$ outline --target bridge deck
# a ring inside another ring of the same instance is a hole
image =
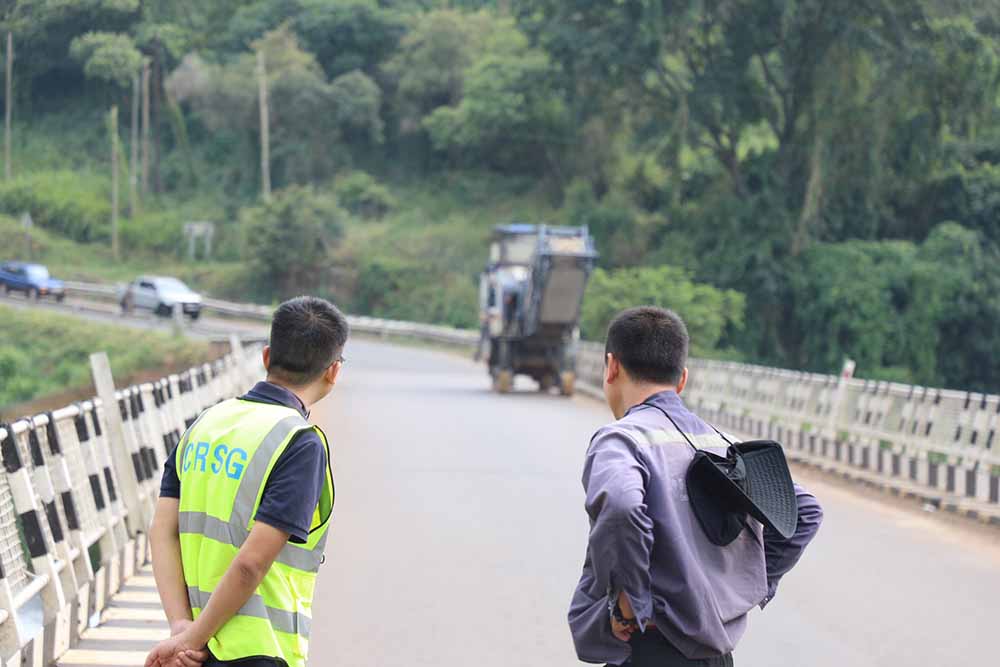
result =
[[[84,632],[78,645],[67,652],[57,662],[58,667],[102,666],[107,667],[140,667],[153,643],[169,636],[168,626],[159,601],[152,575],[151,568],[147,567],[127,581],[102,614],[100,625]]]

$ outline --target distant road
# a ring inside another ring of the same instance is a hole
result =
[[[448,353],[355,340],[349,344],[342,383],[313,413],[332,437],[337,498],[327,560],[320,576],[313,631],[312,665],[346,667],[542,667],[577,664],[564,618],[583,558],[587,528],[579,479],[588,436],[609,417],[602,405],[591,399],[542,396],[529,391],[501,397],[488,392],[488,379],[480,367]],[[788,576],[767,612],[753,612],[749,633],[736,654],[737,665],[764,667],[944,667],[967,664],[1000,665],[1000,532],[925,514],[911,505],[876,501],[809,473],[803,479],[824,503],[827,521],[800,566]]]
[[[0,290],[0,306],[7,306],[20,309],[38,310],[74,316],[91,321],[147,330],[159,330],[167,332],[172,331],[173,323],[171,318],[157,316],[150,311],[138,310],[126,316],[122,314],[121,309],[114,304],[69,297],[62,303],[47,299],[37,300],[25,298],[18,294],[5,295]],[[185,330],[190,336],[206,338],[227,337],[232,331],[245,336],[259,336],[267,334],[267,328],[262,322],[246,322],[203,315],[194,323],[185,317]]]

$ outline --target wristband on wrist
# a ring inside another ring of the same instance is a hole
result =
[[[625,617],[617,601],[616,601],[612,608],[612,618],[618,623],[630,629],[639,629],[639,625],[635,617],[629,618]]]

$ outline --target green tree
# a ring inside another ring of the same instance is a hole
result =
[[[302,49],[297,38],[287,25],[263,35],[253,46],[265,53],[270,103],[272,178],[276,185],[317,182],[327,179],[340,167],[350,164],[351,149],[364,150],[382,141],[383,124],[380,116],[381,94],[377,84],[361,72],[349,72],[330,83],[312,54]],[[190,104],[210,130],[227,138],[234,149],[231,185],[236,189],[250,188],[257,182],[257,153],[259,142],[259,115],[255,55],[244,52],[227,64],[209,64],[196,57],[188,57],[167,81],[173,99]]]
[[[287,298],[304,291],[315,291],[330,288],[331,252],[343,235],[346,215],[333,197],[310,188],[293,186],[277,192],[269,202],[243,209],[240,214],[240,221],[245,235],[246,259],[260,277],[260,281],[254,286],[259,295],[271,298]]]
[[[466,70],[463,97],[456,107],[440,107],[423,120],[436,149],[448,152],[459,162],[484,164],[499,169],[530,173],[536,171],[548,172],[561,181],[563,176],[560,165],[561,152],[568,139],[566,109],[560,96],[552,87],[553,69],[546,54],[542,50],[529,48],[526,37],[511,25],[506,25],[492,33],[484,53]]]
[[[404,24],[398,13],[380,7],[380,3],[367,0],[259,0],[243,4],[234,14],[221,40],[225,50],[236,52],[242,50],[265,34],[287,23],[308,51],[314,55],[328,77],[332,79],[354,70],[361,70],[370,76],[374,74],[378,65],[392,54],[404,32]]]
[[[380,7],[378,3],[368,0],[301,0],[300,9],[293,19],[292,26],[307,48],[314,54],[328,76],[333,79],[358,69],[370,77],[375,74],[377,66],[392,55],[405,31],[403,22],[397,14]]]
[[[388,189],[383,185],[379,183],[370,175],[361,171],[354,171],[338,177],[334,184],[334,191],[341,204],[353,214],[365,218],[380,219],[398,207],[398,202]]]
[[[924,278],[940,291],[940,307],[936,318],[936,362],[933,377],[927,379],[927,384],[948,386],[959,389],[997,392],[997,379],[1000,375],[1000,363],[995,352],[1000,343],[1000,275],[995,267],[1000,266],[1000,250],[995,242],[987,240],[980,232],[949,222],[937,226],[920,247],[919,258],[935,269]]]
[[[813,245],[802,254],[801,265],[792,274],[793,316],[786,325],[800,337],[792,364],[824,372],[836,372],[845,356],[857,360],[860,373],[870,377],[940,386],[986,389],[998,368],[990,352],[1000,341],[1000,327],[995,324],[1000,308],[1000,276],[991,268],[1000,257],[996,245],[985,240],[981,234],[953,223],[943,223],[934,229],[920,246],[906,241],[858,241]]]
[[[89,77],[100,79],[116,84],[122,88],[126,88],[131,84],[133,77],[142,67],[142,55],[128,35],[102,32],[90,32],[74,39],[70,46],[70,52],[74,58],[83,64],[85,74]]]
[[[331,82],[329,89],[329,98],[332,105],[335,124],[341,143],[359,145],[363,147],[383,143],[383,122],[380,115],[382,96],[380,88],[370,77],[357,69],[339,76]]]
[[[663,264],[657,267],[630,268],[612,271],[596,270],[591,278],[586,290],[581,319],[581,331],[584,337],[593,340],[602,340],[613,317],[625,307],[633,305],[654,305],[672,309],[684,319],[690,334],[693,354],[712,357],[719,354],[718,345],[727,331],[736,332],[742,328],[744,320],[744,296],[733,290],[720,290],[708,285],[693,282],[685,270]]]
[[[397,52],[382,68],[383,74],[394,88],[399,115],[404,133],[420,129],[422,119],[439,107],[454,106],[461,101],[466,69],[471,64],[482,47],[483,40],[492,32],[494,21],[487,13],[466,14],[450,9],[436,9],[419,16],[412,27],[402,39]]]

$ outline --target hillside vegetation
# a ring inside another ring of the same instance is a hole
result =
[[[615,309],[642,301],[675,307],[690,321],[697,353],[819,371],[837,371],[845,357],[856,359],[861,376],[1000,392],[1000,252],[1000,8],[987,0],[738,0],[722,2],[535,0],[434,2],[417,0],[218,0],[204,2],[118,0],[12,1],[1,10],[0,27],[14,37],[13,179],[0,183],[0,229],[12,255],[30,252],[66,276],[126,280],[142,270],[172,273],[217,296],[268,302],[306,291],[325,294],[355,312],[475,327],[477,279],[493,224],[512,221],[587,224],[597,238],[601,266],[586,295],[583,334],[598,339]],[[149,80],[148,172],[139,178],[137,207],[130,203],[131,108],[145,62]],[[111,162],[109,109],[117,107],[121,254],[111,256]],[[217,223],[213,256],[187,260],[182,224],[202,219]],[[262,200],[259,65],[267,85],[271,199]],[[36,223],[31,246],[17,222],[26,210]]]
[[[0,306],[0,319],[3,323],[4,338],[0,343],[0,414],[4,407],[50,394],[59,394],[86,389],[91,386],[89,355],[96,351],[107,351],[113,374],[120,381],[137,372],[165,368],[178,369],[205,361],[209,353],[209,344],[156,332],[143,332],[141,347],[135,344],[135,331],[108,324],[99,324],[72,317]]]

